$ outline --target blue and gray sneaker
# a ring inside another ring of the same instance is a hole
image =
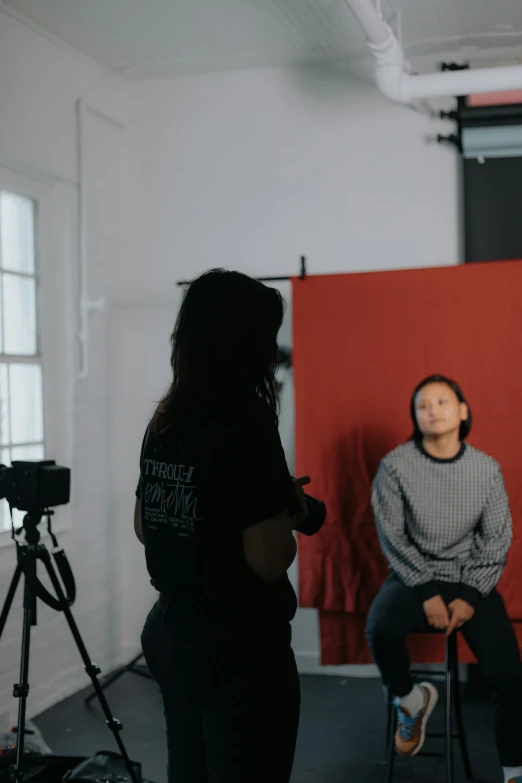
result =
[[[430,683],[422,683],[418,686],[424,693],[425,699],[423,707],[416,715],[412,716],[407,711],[400,703],[396,703],[398,725],[395,740],[396,751],[399,756],[408,757],[412,757],[418,754],[422,748],[425,742],[427,721],[433,712],[438,701],[438,692],[435,686]]]

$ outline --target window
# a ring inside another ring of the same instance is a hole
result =
[[[0,462],[7,465],[16,460],[51,459],[70,468],[73,464],[74,394],[77,363],[77,280],[76,189],[74,183],[58,179],[39,170],[13,163],[12,168],[0,167]],[[10,545],[10,517],[6,501],[0,501],[0,549]],[[72,521],[70,505],[57,508],[53,524],[57,532],[69,529]],[[15,525],[20,525],[23,513],[15,510]],[[41,534],[45,534],[45,525],[41,525]]]
[[[0,462],[9,466],[14,460],[39,460],[44,458],[44,427],[42,381],[42,358],[39,333],[38,302],[38,269],[36,249],[37,223],[37,204],[35,200],[24,195],[0,189],[0,450]],[[10,528],[10,517],[7,503],[4,499],[0,505],[0,531]]]

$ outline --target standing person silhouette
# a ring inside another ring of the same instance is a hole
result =
[[[147,619],[141,638],[145,659],[163,697],[168,743],[168,781],[177,783],[288,783],[292,771],[300,709],[300,687],[291,641],[291,624],[298,602],[286,572],[297,554],[293,532],[308,516],[303,488],[309,479],[291,479],[278,432],[276,381],[277,337],[285,310],[281,294],[242,274],[214,269],[192,283],[183,301],[172,338],[172,384],[155,411],[143,441],[135,514],[135,533],[144,544],[147,568],[160,598]]]

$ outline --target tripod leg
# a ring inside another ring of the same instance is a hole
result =
[[[141,659],[144,653],[141,653],[133,659],[129,664],[120,668],[112,674],[107,677],[101,684],[102,691],[106,689],[128,672],[132,672],[141,675],[142,673],[134,669],[134,665]],[[97,694],[93,691],[85,700],[85,704],[88,705],[96,698]],[[143,676],[148,677],[144,673]]]
[[[13,693],[14,697],[19,699],[17,734],[16,763],[10,769],[9,781],[21,781],[23,777],[23,759],[25,740],[26,707],[29,690],[29,669],[31,626],[36,623],[36,599],[34,588],[36,581],[36,551],[34,547],[29,546],[23,555],[25,571],[23,624],[19,683],[15,684]]]
[[[107,725],[113,734],[117,745],[133,783],[140,783],[138,777],[119,733],[122,728],[121,722],[113,716],[110,709],[101,686],[97,678],[100,673],[99,667],[92,663],[64,594],[63,589],[54,569],[48,551],[41,557],[43,561],[58,598],[62,604],[64,613],[82,659],[85,665],[85,669],[90,678],[106,719]]]
[[[21,566],[17,562],[17,565],[11,582],[0,616],[0,636],[1,638],[12,604],[20,579],[22,572]]]
[[[17,742],[16,755],[16,764],[11,769],[10,779],[15,781],[22,779],[22,768],[25,739],[26,704],[29,691],[28,677],[29,667],[30,632],[31,624],[31,608],[24,610],[22,641],[22,649],[20,673],[20,682],[14,686],[13,694],[15,698],[19,698]]]
[[[145,656],[142,651],[135,659],[132,660],[128,666],[129,671],[138,675],[142,677],[153,681],[154,679],[148,668],[135,668],[138,661]]]

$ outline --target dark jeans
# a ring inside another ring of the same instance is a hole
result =
[[[480,602],[472,619],[462,627],[461,631],[477,659],[492,689],[495,709],[495,728],[498,752],[502,766],[514,767],[522,765],[522,664],[517,640],[502,599],[495,590],[490,596]],[[421,601],[413,589],[406,587],[396,575],[391,575],[383,586],[370,611],[367,624],[367,636],[375,662],[380,670],[384,682],[396,697],[403,697],[411,691],[413,683],[410,673],[410,662],[406,644],[408,635],[426,628],[427,624]],[[447,605],[458,596],[459,585],[440,584],[440,593]]]
[[[168,746],[168,783],[289,783],[294,759],[300,708],[300,685],[294,656],[290,644],[290,632],[288,627],[286,644],[253,628],[251,636],[245,632],[231,636],[224,632],[213,639],[208,633],[180,641],[180,629],[170,613],[168,600],[160,599],[149,615],[142,634],[143,651],[150,670],[162,693],[166,722]]]

